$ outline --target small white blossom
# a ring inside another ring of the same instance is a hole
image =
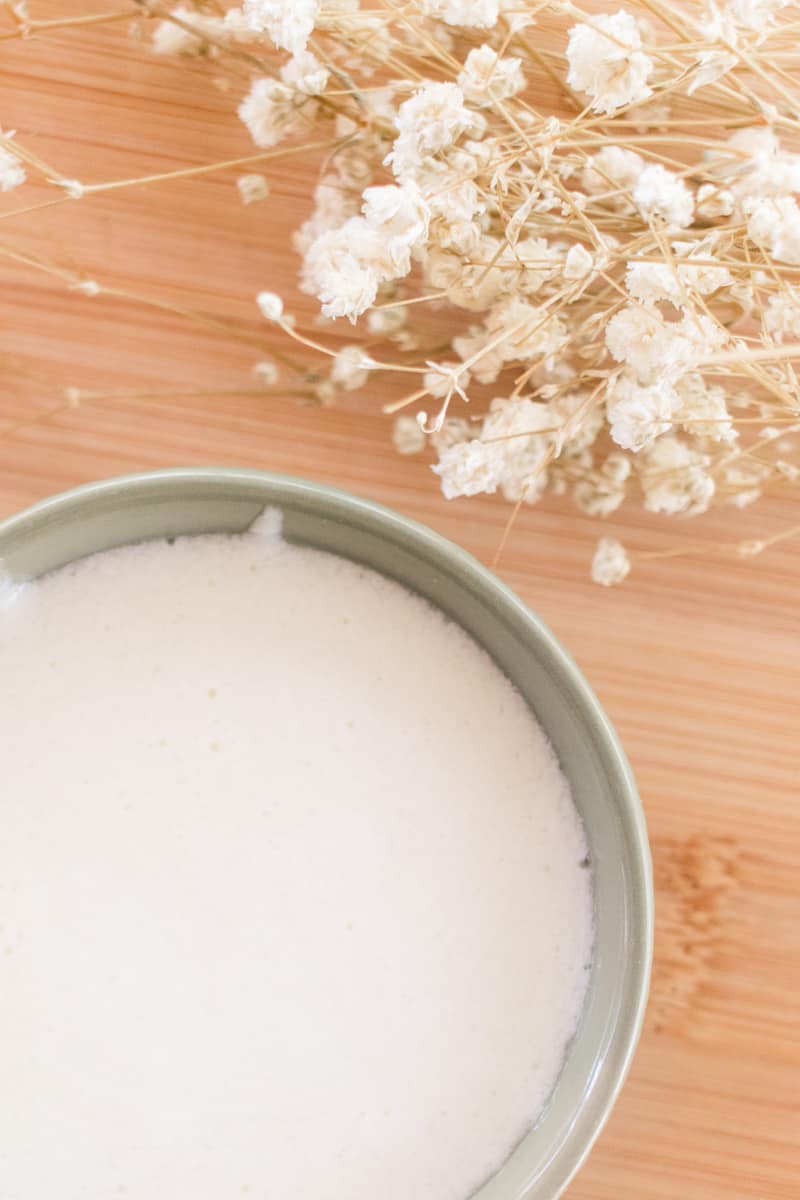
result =
[[[688,370],[695,368],[711,353],[726,343],[728,335],[722,327],[706,315],[686,313],[680,323],[666,323],[658,310],[630,304],[614,316],[606,328],[606,345],[615,360],[628,364],[642,382],[657,378],[673,380]]]
[[[623,454],[615,452],[608,456],[605,462],[598,471],[591,472],[584,478],[577,481],[573,493],[575,502],[586,515],[603,518],[609,516],[620,507],[626,496],[625,484],[631,472],[630,460]]]
[[[618,189],[632,192],[645,166],[643,158],[633,151],[609,144],[590,158],[583,174],[583,186],[592,194],[600,194]]]
[[[624,375],[616,381],[613,392],[607,402],[607,414],[612,438],[621,448],[637,452],[669,430],[680,404],[680,400],[672,383],[662,379],[643,385]]]
[[[485,350],[489,340],[483,327],[474,325],[469,327],[467,333],[455,336],[452,343],[454,351],[465,361],[475,359],[471,366],[471,373],[479,383],[485,384],[494,383],[504,366],[505,361],[502,351],[495,347],[489,351]]]
[[[463,94],[457,84],[426,82],[413,96],[400,105],[397,116],[398,135],[392,151],[386,160],[397,177],[414,176],[427,157],[437,154],[452,146],[471,125],[473,116],[465,107]]]
[[[705,362],[706,358],[730,342],[730,336],[725,328],[717,321],[703,313],[685,310],[684,315],[678,326],[678,335],[681,340],[681,346],[676,343],[677,355],[682,371],[691,370]],[[668,371],[671,363],[667,362],[666,367]]]
[[[765,125],[736,130],[727,140],[731,153],[719,152],[711,156],[711,169],[717,177],[729,181],[730,189],[738,196],[746,201],[752,201],[759,197],[779,198],[800,191],[800,156],[782,150],[777,134]]]
[[[374,365],[359,346],[354,345],[344,347],[338,351],[334,359],[330,374],[330,380],[344,390],[349,391],[360,389],[367,381],[370,367]]]
[[[512,32],[519,32],[536,24],[535,18],[521,0],[499,0],[499,9],[501,18]]]
[[[347,316],[352,322],[375,302],[379,285],[383,280],[382,254],[384,249],[380,235],[361,217],[352,217],[343,226],[321,233],[309,247],[303,260],[302,287],[318,297],[322,304],[322,314],[327,317]]]
[[[243,203],[246,205],[266,199],[269,195],[269,187],[266,179],[262,174],[253,173],[239,176],[236,185]]]
[[[702,376],[696,372],[688,372],[677,382],[676,387],[680,400],[680,410],[675,419],[681,422],[685,430],[694,436],[728,444],[732,444],[739,437],[728,411],[727,398],[723,389],[718,385],[707,386]]]
[[[392,441],[397,452],[403,455],[411,455],[419,453],[425,448],[426,440],[425,434],[416,418],[405,415],[399,415],[395,420],[392,432]]]
[[[312,243],[323,233],[340,227],[350,218],[356,216],[359,210],[359,199],[352,196],[342,188],[336,175],[324,175],[316,187],[314,193],[315,204],[313,214],[293,235],[293,245],[301,255],[305,255]]]
[[[646,510],[669,515],[681,514],[694,515],[707,511],[715,492],[715,480],[707,473],[708,458],[674,437],[669,436],[661,438],[645,451],[637,463],[639,480],[644,492]]]
[[[295,54],[305,49],[318,17],[320,6],[318,0],[244,0],[243,11],[250,28],[257,32],[266,32],[277,47]]]
[[[514,57],[500,57],[487,43],[469,52],[457,80],[466,100],[480,107],[487,107],[497,100],[504,100],[515,95],[523,90],[525,86],[521,60]]]
[[[430,440],[438,454],[452,446],[469,440],[476,427],[464,418],[448,416],[443,422],[439,430],[433,432],[430,436]]]
[[[480,437],[443,446],[437,441],[440,462],[432,469],[440,476],[443,495],[449,499],[462,495],[473,495],[481,492],[494,493],[499,488],[507,500],[535,503],[541,495],[547,482],[546,455],[552,440],[551,435],[537,432],[550,428],[551,416],[547,406],[524,399],[495,399],[482,425]]]
[[[782,343],[785,337],[795,340],[800,340],[800,290],[792,288],[771,297],[768,302],[764,317],[764,325],[767,331],[772,334],[778,343]]]
[[[441,190],[431,192],[429,188],[425,198],[432,216],[440,218],[452,235],[453,226],[459,226],[462,231],[461,237],[463,241],[470,242],[475,232],[480,237],[482,231],[481,220],[485,211],[485,204],[475,183],[470,179],[463,179],[455,183],[449,183],[443,186]]]
[[[588,393],[579,390],[563,393],[550,400],[549,406],[552,417],[551,424],[555,427],[560,427],[557,443],[564,443],[564,448],[572,452],[588,449],[595,441],[604,423],[604,414],[602,406],[596,402],[587,405]],[[545,399],[548,387],[539,387],[539,394]]]
[[[426,16],[437,18],[452,26],[487,29],[496,26],[499,13],[499,0],[422,0],[422,10]]]
[[[570,86],[589,95],[592,99],[591,107],[594,112],[612,114],[620,107],[647,99],[653,92],[646,82],[652,74],[654,66],[652,59],[641,51],[641,36],[635,20],[629,13],[622,10],[613,15],[604,15],[594,18],[592,24],[578,24],[571,29],[566,53],[569,64],[567,81]]]
[[[447,500],[485,492],[493,494],[498,486],[497,456],[496,447],[484,444],[478,438],[467,441],[457,442],[439,451],[439,462],[431,468],[440,477],[442,493]]]
[[[664,359],[669,337],[663,319],[657,311],[637,305],[628,305],[611,319],[606,330],[606,343],[611,354],[617,361],[628,363],[640,378],[647,378],[657,372]]]
[[[630,261],[626,269],[625,284],[630,295],[636,299],[650,304],[665,300],[678,304],[682,295],[676,271],[667,263],[644,262]]]
[[[667,263],[629,262],[626,272],[626,287],[634,298],[647,302],[669,301],[676,305],[684,303],[688,292],[694,292],[707,297],[722,288],[730,286],[734,281],[730,271],[722,265],[715,265],[713,252],[704,242],[696,243],[673,243],[673,249],[680,259],[675,267]],[[695,265],[691,265],[693,257],[703,261]]]
[[[544,357],[553,354],[563,347],[567,333],[566,327],[560,319],[516,297],[511,297],[493,306],[486,318],[485,323],[490,342],[502,338],[497,348],[506,361]]]
[[[726,501],[737,508],[743,508],[759,499],[762,494],[761,486],[769,474],[769,467],[753,462],[747,464],[740,461],[723,467],[721,484],[729,493]]]
[[[363,194],[363,214],[368,225],[380,235],[383,243],[383,253],[391,267],[387,272],[387,277],[397,277],[405,275],[410,271],[412,253],[421,249],[428,234],[429,218],[429,208],[416,185],[410,181],[400,186],[392,185],[367,188]]]
[[[775,13],[788,6],[791,0],[727,0],[726,8],[737,24],[748,30],[756,32],[762,32],[773,22]]]
[[[629,557],[622,543],[616,539],[604,537],[599,540],[592,562],[591,577],[594,582],[606,587],[618,584],[624,581],[631,569]]]
[[[367,315],[367,329],[370,334],[381,337],[391,337],[398,334],[405,328],[408,318],[408,310],[406,306],[398,305],[394,307],[380,308],[374,308]]]
[[[280,69],[281,80],[287,85],[305,94],[313,96],[322,94],[327,86],[330,74],[328,70],[312,52],[305,50],[299,50]]]
[[[252,371],[254,378],[260,383],[266,386],[271,386],[278,383],[280,375],[279,370],[275,363],[265,360],[255,364]]]
[[[681,228],[692,224],[694,212],[694,200],[691,192],[682,179],[659,164],[644,167],[633,190],[633,198],[645,218],[650,219],[657,216],[666,222],[668,226]]]
[[[276,144],[296,129],[301,111],[293,102],[293,90],[285,84],[264,76],[254,81],[248,94],[239,106],[238,114],[257,146],[267,148]]]
[[[697,193],[696,202],[696,213],[698,217],[707,220],[716,220],[720,218],[729,216],[733,213],[735,205],[735,198],[729,190],[708,183],[700,186]]]
[[[593,256],[581,244],[574,244],[569,250],[565,259],[563,271],[564,277],[571,280],[582,279],[592,271],[594,266]]]
[[[772,256],[778,261],[793,265],[800,265],[800,209],[796,201],[789,196],[773,199],[759,199],[746,206],[748,235],[758,244],[766,246]]]
[[[240,9],[231,9],[223,17],[198,11],[194,8],[179,5],[169,11],[169,17],[159,22],[154,30],[151,46],[153,53],[160,55],[198,56],[206,52],[214,56],[217,52],[217,42],[227,45],[253,40],[255,35],[249,27]]]
[[[241,7],[234,7],[226,11],[221,21],[226,38],[235,43],[251,43],[259,40],[261,32],[253,29],[248,18]],[[220,18],[206,18],[206,20],[218,21]]]
[[[257,297],[257,303],[260,310],[265,319],[272,322],[276,322],[280,321],[283,314],[283,302],[280,296],[275,293],[269,292],[260,292]]]
[[[6,193],[21,185],[26,179],[26,172],[22,163],[16,156],[4,147],[0,147],[0,192]],[[7,133],[5,137],[11,137]]]
[[[205,18],[195,10],[179,5],[170,11],[169,16],[176,20],[166,19],[158,22],[153,33],[151,48],[156,55],[194,55],[202,53],[205,47],[202,35],[207,28],[211,33],[214,28],[213,19]],[[222,27],[222,21],[217,18],[216,25]]]
[[[782,460],[776,460],[774,465],[777,472],[788,481],[793,483],[800,480],[800,467],[792,463]]]
[[[493,255],[499,270],[506,269],[505,277],[502,281],[502,290],[517,292],[529,296],[539,291],[543,285],[555,277],[561,264],[560,254],[557,248],[549,244],[546,239],[539,237],[527,237],[519,239],[513,247],[508,245],[504,246],[499,256]]]

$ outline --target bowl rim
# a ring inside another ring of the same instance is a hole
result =
[[[629,762],[614,728],[594,692],[576,662],[540,617],[500,578],[465,549],[424,524],[379,503],[326,484],[283,473],[246,468],[206,466],[169,468],[121,475],[82,484],[42,499],[0,522],[0,574],[3,566],[2,545],[8,538],[25,539],[58,518],[80,509],[85,503],[120,498],[153,489],[205,487],[224,491],[226,486],[266,486],[283,495],[287,503],[305,498],[324,503],[346,520],[357,515],[394,540],[399,537],[415,551],[439,560],[463,587],[492,595],[504,610],[503,617],[523,629],[544,651],[578,704],[583,718],[614,768],[617,783],[616,802],[631,845],[632,887],[636,897],[632,938],[638,952],[628,966],[631,973],[625,1008],[619,1019],[622,1032],[612,1055],[613,1062],[588,1126],[579,1132],[570,1128],[547,1162],[548,1177],[554,1169],[557,1176],[553,1200],[561,1195],[585,1161],[607,1121],[629,1071],[642,1029],[648,995],[653,952],[654,896],[651,855],[644,812]],[[525,1200],[526,1188],[518,1200]]]

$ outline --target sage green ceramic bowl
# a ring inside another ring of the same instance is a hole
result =
[[[403,583],[446,612],[484,646],[525,697],[555,747],[585,825],[593,871],[596,936],[593,969],[581,1021],[546,1109],[497,1174],[481,1188],[474,1200],[551,1200],[560,1194],[583,1161],[608,1116],[629,1067],[640,1030],[646,999],[651,955],[653,901],[650,857],[644,819],[630,770],[612,727],[579,670],[549,631],[515,595],[472,557],[426,528],[367,501],[302,480],[250,471],[206,469],[166,471],[91,484],[45,501],[0,525],[0,562],[5,573],[18,581],[36,576],[76,558],[138,540],[174,535],[242,531],[268,504],[283,510],[286,538],[355,559]]]

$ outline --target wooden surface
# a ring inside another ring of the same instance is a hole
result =
[[[800,610],[796,543],[786,541],[761,558],[742,561],[714,544],[777,533],[800,519],[787,500],[690,522],[648,520],[631,510],[601,526],[580,515],[567,500],[550,500],[520,516],[500,564],[499,573],[540,613],[577,658],[619,730],[638,777],[651,832],[657,892],[656,961],[645,1032],[628,1084],[589,1162],[568,1193],[573,1200],[763,1200],[800,1195],[800,798],[797,793],[800,695]],[[192,464],[246,465],[287,471],[343,486],[422,520],[490,562],[509,508],[489,497],[449,504],[441,499],[425,461],[399,458],[392,450],[379,387],[339,411],[305,406],[289,395],[260,393],[249,372],[272,344],[252,304],[255,291],[266,286],[291,295],[296,266],[287,235],[308,210],[312,165],[291,158],[266,170],[277,204],[242,206],[234,189],[236,171],[108,193],[2,219],[6,213],[53,197],[39,181],[0,198],[0,248],[9,247],[110,287],[201,310],[253,344],[135,301],[80,295],[47,273],[0,258],[0,517],[67,486],[128,471]],[[90,183],[197,165],[253,152],[232,111],[247,85],[245,70],[221,73],[215,64],[154,61],[116,24],[0,42],[0,119],[61,173]],[[694,545],[693,557],[640,562],[624,588],[604,591],[588,583],[588,563],[599,532],[621,536],[635,551]],[[32,5],[38,16],[76,14],[80,6],[66,2]],[[100,394],[67,408],[66,387]]]

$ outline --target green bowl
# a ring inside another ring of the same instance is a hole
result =
[[[202,469],[162,471],[87,485],[45,501],[0,525],[0,566],[14,581],[34,577],[82,556],[139,540],[175,535],[243,531],[266,505],[282,509],[286,538],[361,562],[402,583],[440,608],[482,644],[526,698],[556,750],[585,826],[593,871],[595,928],[594,962],[581,1020],[546,1108],[500,1170],[479,1191],[473,1200],[555,1200],[581,1165],[608,1116],[628,1070],[641,1027],[646,1002],[652,947],[653,894],[650,857],[644,818],[628,763],[607,717],[574,662],[535,615],[493,575],[468,554],[430,530],[375,504],[308,481],[253,471]]]

